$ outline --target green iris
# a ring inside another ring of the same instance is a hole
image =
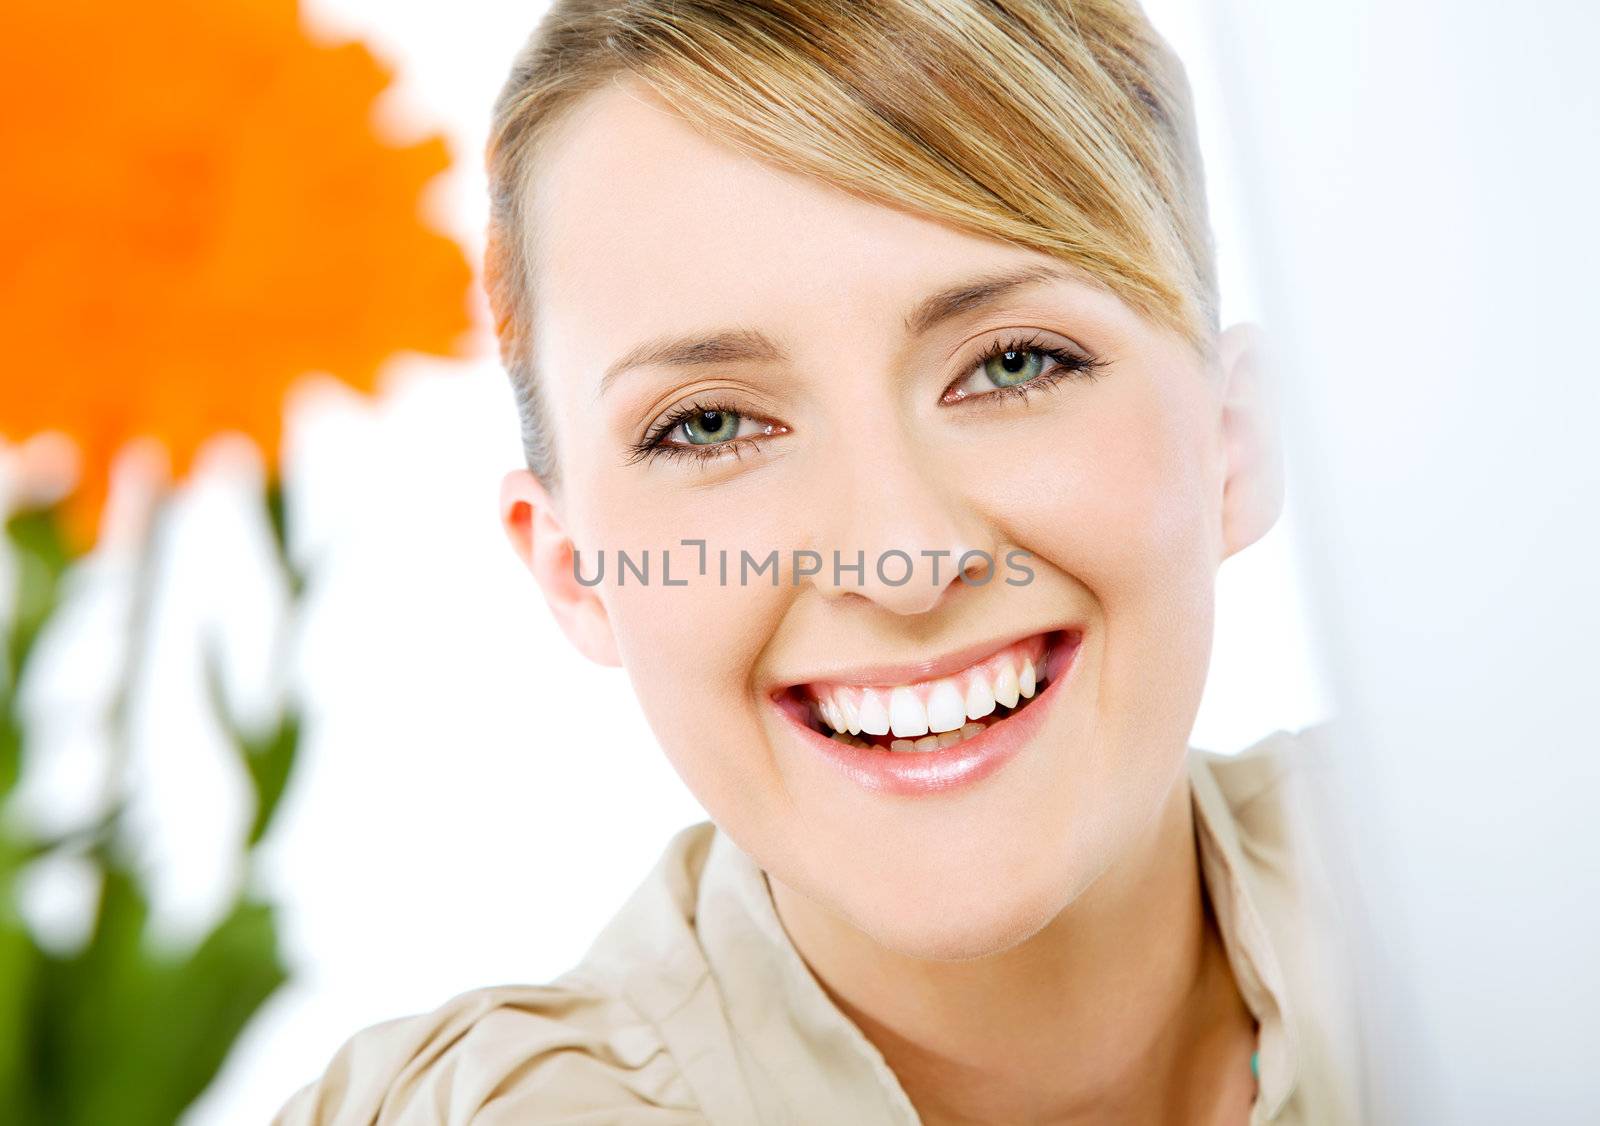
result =
[[[729,411],[699,411],[686,418],[682,425],[689,442],[699,445],[715,444],[728,441],[736,436],[739,428],[740,416]]]
[[[1006,351],[987,360],[984,365],[985,373],[997,387],[1007,387],[1025,383],[1037,377],[1043,371],[1044,354],[1034,350],[1021,351]]]

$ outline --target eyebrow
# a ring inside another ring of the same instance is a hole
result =
[[[730,329],[708,335],[696,334],[653,339],[633,347],[611,364],[601,378],[597,397],[604,395],[617,377],[634,367],[653,366],[689,368],[743,362],[774,362],[784,359],[783,349],[765,333],[746,329]],[[908,336],[919,336],[951,318],[992,305],[1019,288],[1051,280],[1068,280],[1073,276],[1065,270],[1038,264],[977,278],[938,292],[918,302],[903,321]]]

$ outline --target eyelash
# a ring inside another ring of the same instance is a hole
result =
[[[1006,399],[1014,395],[1025,401],[1032,390],[1056,390],[1063,380],[1071,378],[1097,379],[1105,361],[1046,346],[1036,335],[996,342],[963,370],[962,381],[979,367],[1009,352],[1036,352],[1056,365],[1028,382],[1003,387],[997,386],[988,391],[956,401],[962,402]],[[699,446],[664,443],[664,438],[686,420],[702,413],[719,412],[743,416],[739,408],[729,402],[697,400],[678,408],[661,420],[638,442],[632,446],[628,464],[650,459],[686,457],[701,463],[727,456],[742,457],[741,447],[757,440],[750,437]]]

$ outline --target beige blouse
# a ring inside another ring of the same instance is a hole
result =
[[[727,837],[706,820],[676,833],[653,869],[575,967],[549,984],[499,986],[468,991],[431,1012],[383,1022],[356,1033],[340,1048],[321,1077],[299,1090],[274,1118],[274,1126],[584,1124],[918,1124],[918,1114],[877,1049],[831,1001],[792,945],[775,911],[764,873]],[[1355,1058],[1348,989],[1325,907],[1326,873],[1297,843],[1298,807],[1290,792],[1327,748],[1327,724],[1295,734],[1279,730],[1236,757],[1190,750],[1189,767],[1202,871],[1238,987],[1259,1024],[1259,1088],[1250,1123],[1356,1123]]]

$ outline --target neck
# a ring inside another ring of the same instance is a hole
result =
[[[891,951],[775,880],[770,881],[777,911],[797,948],[833,1000],[878,1048],[927,1125],[1000,1121],[1213,1120],[1249,1105],[1253,1022],[1235,987],[1200,878],[1189,785],[1185,772],[1135,847],[1042,930],[1004,952],[961,962],[928,961]]]

